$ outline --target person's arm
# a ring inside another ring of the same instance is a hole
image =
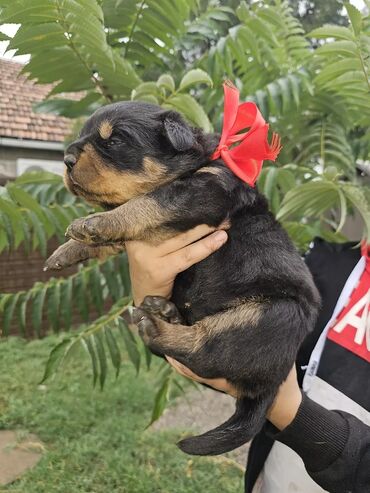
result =
[[[308,472],[317,484],[332,493],[370,493],[370,428],[353,416],[339,411],[329,411],[301,394],[294,368],[287,379],[282,385],[273,405],[269,411],[268,419],[273,426],[270,431],[274,439],[284,443],[295,451],[302,459]],[[177,274],[205,258],[222,246],[227,239],[227,234],[221,231],[212,233],[213,229],[206,226],[201,226],[168,241],[157,247],[150,246],[142,242],[127,242],[126,247],[129,259],[131,278],[135,304],[139,305],[146,295],[158,295],[170,297],[174,280]],[[235,389],[224,379],[208,380],[196,375],[183,365],[168,357],[169,362],[180,374],[235,396]]]
[[[308,473],[316,483],[326,490],[333,493],[370,493],[370,428],[353,416],[347,413],[339,411],[329,411],[304,395],[295,417],[289,425],[280,431],[276,428],[269,431],[270,436],[291,448],[302,458]],[[281,407],[291,407],[286,405],[286,399],[290,397],[285,395],[282,403],[277,405]]]
[[[267,418],[272,425],[268,431],[269,435],[294,450],[302,459],[308,473],[318,485],[331,493],[370,493],[370,428],[353,416],[347,413],[338,411],[330,411],[316,403],[303,394],[299,387],[295,368],[293,368],[287,379],[282,385],[273,405],[270,409]],[[205,379],[196,375],[182,364],[171,358],[167,358],[170,364],[182,375],[235,396],[235,389],[224,379]]]

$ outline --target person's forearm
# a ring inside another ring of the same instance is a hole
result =
[[[326,490],[337,493],[364,493],[370,491],[370,428],[352,416],[338,411],[330,411],[317,404],[304,395],[302,402],[294,419],[283,431],[270,430],[271,436],[292,449],[301,457],[310,476],[322,487]]]

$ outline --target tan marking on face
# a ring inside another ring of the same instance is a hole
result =
[[[100,124],[98,131],[101,137],[101,138],[106,140],[110,138],[111,134],[112,134],[113,128],[110,122],[106,120]]]
[[[145,157],[143,161],[143,170],[137,173],[129,171],[120,171],[104,161],[91,144],[86,144],[70,176],[66,175],[65,183],[70,190],[74,193],[82,196],[91,203],[109,203],[115,205],[120,205],[125,203],[135,197],[148,193],[164,183],[171,181],[173,177],[169,176],[165,166],[151,158]],[[76,186],[73,181],[78,185]]]

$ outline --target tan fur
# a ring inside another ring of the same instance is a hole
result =
[[[125,236],[131,239],[150,240],[152,233],[166,221],[170,218],[168,211],[162,209],[154,199],[146,196],[142,196],[131,200],[125,204],[105,214],[111,218],[112,222],[112,233],[116,233],[118,228],[123,232]],[[157,235],[158,231],[154,234]]]
[[[208,173],[219,176],[222,176],[223,172],[224,171],[220,168],[209,166],[207,166],[197,170],[196,174],[197,173]]]
[[[106,140],[109,139],[113,131],[113,128],[110,122],[106,120],[102,122],[98,130],[101,137],[101,138]]]
[[[76,241],[72,239],[60,246],[48,259],[45,264],[45,270],[59,270],[90,258],[97,258],[100,260],[105,260],[109,256],[114,255],[124,250],[124,244],[119,244],[104,246],[92,247]]]
[[[101,203],[105,202],[110,204],[119,205],[123,204],[135,197],[150,192],[162,184],[173,179],[166,174],[166,168],[158,162],[151,158],[145,157],[143,161],[143,171],[139,173],[132,172],[115,169],[102,159],[91,144],[86,144],[70,176],[66,172],[65,179],[65,184],[72,192],[83,197],[91,203]]]
[[[251,300],[225,311],[203,319],[199,324],[201,330],[197,331],[197,335],[195,339],[194,350],[195,352],[209,339],[218,335],[228,327],[231,329],[235,328],[239,328],[243,325],[250,327],[256,327],[262,314],[263,305],[253,300]]]
[[[170,218],[168,211],[160,207],[155,200],[144,195],[131,200],[124,204],[108,212],[99,213],[83,218],[75,220],[69,227],[67,231],[67,235],[76,240],[89,245],[100,244],[104,244],[112,242],[134,240],[141,240],[151,242],[160,242],[176,234],[169,229],[161,231],[159,227]]]
[[[156,318],[157,327],[161,330],[158,339],[162,348],[184,350],[189,353],[199,351],[205,343],[214,337],[229,329],[230,330],[244,326],[249,329],[255,327],[258,323],[262,315],[263,305],[255,300],[250,300],[238,306],[229,309],[225,311],[205,318],[191,327],[177,325],[173,325]]]

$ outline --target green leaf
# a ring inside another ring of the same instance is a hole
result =
[[[100,268],[103,273],[108,287],[109,293],[112,298],[115,302],[122,298],[123,294],[123,289],[121,285],[119,276],[117,276],[117,272],[114,264],[112,260],[108,260],[102,264]]]
[[[147,370],[149,370],[151,366],[151,363],[153,355],[149,348],[144,344],[143,345],[144,349],[144,353]]]
[[[130,278],[128,261],[126,253],[121,253],[121,254],[117,256],[118,269],[120,276],[124,292],[124,296],[131,296],[131,282]]]
[[[178,94],[167,99],[166,103],[163,106],[170,109],[175,109],[180,112],[193,124],[197,126],[202,128],[206,132],[211,132],[212,128],[211,124],[206,114],[201,106],[196,102],[194,98],[187,94]]]
[[[365,226],[364,231],[364,236],[368,241],[370,237],[370,205],[369,194],[366,188],[362,188],[353,184],[348,183],[344,184],[345,183],[341,184],[341,188],[346,198],[357,210],[361,216]]]
[[[339,194],[337,185],[329,181],[313,181],[295,187],[294,189],[288,192],[284,199],[281,207],[277,215],[277,220],[284,220],[292,215],[296,216],[311,216],[318,217],[326,211],[338,203],[339,199]]]
[[[268,170],[265,182],[264,190],[264,194],[271,203],[273,192],[276,186],[276,182],[278,174],[278,170],[276,167],[272,167]]]
[[[28,193],[23,190],[23,189],[18,187],[14,184],[7,185],[7,188],[12,198],[17,202],[23,207],[33,212],[38,217],[40,221],[45,222],[45,217],[42,209],[38,202]]]
[[[347,11],[347,13],[350,19],[354,32],[357,36],[361,33],[362,27],[362,17],[361,13],[356,7],[352,5],[348,2],[345,2],[344,5]]]
[[[101,390],[103,390],[106,379],[107,373],[107,361],[106,354],[103,341],[102,336],[100,333],[96,333],[94,338],[95,342],[98,359],[99,363],[100,373],[99,377],[100,385]]]
[[[27,304],[31,294],[30,290],[28,293],[25,293],[21,295],[20,301],[18,304],[18,320],[20,331],[22,336],[25,337],[27,333],[27,323],[26,319],[27,309]]]
[[[133,90],[132,95],[132,99],[140,99],[144,96],[148,95],[155,96],[156,98],[160,96],[159,91],[158,85],[154,82],[144,82],[139,85]]]
[[[353,41],[341,40],[343,41],[338,41],[324,44],[316,49],[316,54],[323,56],[331,57],[336,55],[353,56],[357,56],[357,44]]]
[[[2,334],[2,335],[6,337],[9,335],[11,322],[12,322],[14,313],[16,307],[21,293],[16,293],[8,298],[7,302],[3,308],[2,310],[3,312],[2,323],[3,321]]]
[[[98,361],[95,348],[96,348],[95,339],[93,334],[87,337],[82,337],[81,342],[83,346],[88,353],[90,357],[92,366],[93,374],[93,387],[95,387],[99,375],[98,362]]]
[[[71,326],[73,307],[72,297],[73,291],[73,278],[69,276],[69,278],[62,282],[60,292],[60,321],[61,327],[65,330],[69,330]]]
[[[158,419],[163,413],[165,409],[169,399],[170,386],[171,380],[168,375],[163,381],[156,395],[153,409],[150,423],[149,423],[148,427]]]
[[[42,283],[36,283],[34,289],[32,300],[32,306],[31,317],[33,328],[38,336],[41,336],[41,331],[43,315],[43,311],[44,305],[47,289],[47,285],[43,285]]]
[[[73,344],[73,340],[67,338],[57,345],[51,352],[47,361],[43,377],[40,383],[41,384],[43,383],[56,373],[58,369],[64,360],[70,349]]]
[[[108,325],[104,330],[105,335],[107,344],[113,365],[116,370],[116,377],[118,377],[121,365],[121,355],[114,335],[112,331]]]
[[[158,87],[162,87],[172,93],[175,91],[175,83],[173,77],[169,74],[162,74],[158,79],[156,83]]]
[[[353,41],[354,39],[352,32],[348,28],[340,26],[329,25],[325,25],[325,26],[315,29],[308,34],[309,37],[320,39],[324,38],[329,38],[342,39],[346,40]]]
[[[336,231],[337,232],[341,231],[344,225],[347,218],[347,202],[344,194],[341,189],[340,191],[339,189],[340,209],[340,218]]]
[[[22,214],[17,208],[14,203],[9,200],[5,200],[0,197],[0,213],[3,212],[3,215],[0,214],[0,228],[2,224],[6,232],[10,248],[17,248],[23,239],[27,238],[27,227],[24,219]]]
[[[205,84],[211,87],[213,86],[212,80],[208,74],[204,71],[200,69],[192,69],[184,75],[180,83],[179,90],[183,91],[191,86],[198,84]]]
[[[122,319],[123,318],[118,318],[118,327],[123,339],[130,361],[131,361],[136,369],[137,374],[139,373],[141,356],[137,346],[137,342],[130,329],[126,325]]]
[[[100,315],[103,313],[104,303],[103,295],[102,276],[100,272],[98,264],[97,264],[90,269],[89,281],[89,285],[91,297],[93,303],[99,314]]]
[[[36,214],[31,210],[27,210],[27,214],[29,221],[34,233],[33,238],[33,249],[39,248],[42,255],[46,258],[47,256],[47,238],[45,230],[42,224]]]
[[[36,113],[51,113],[60,116],[64,116],[70,118],[75,118],[85,115],[89,115],[98,107],[98,103],[102,98],[101,94],[94,92],[89,92],[86,96],[78,101],[66,99],[51,99],[40,102],[33,106],[33,111]]]
[[[49,285],[47,296],[47,310],[49,323],[51,324],[52,329],[56,332],[60,331],[59,314],[60,303],[61,293],[61,286],[59,281],[55,280]]]
[[[88,274],[86,269],[82,268],[77,276],[74,278],[73,283],[74,290],[73,291],[74,299],[75,297],[77,307],[84,321],[87,322],[89,319],[89,310],[88,287],[87,278]]]

